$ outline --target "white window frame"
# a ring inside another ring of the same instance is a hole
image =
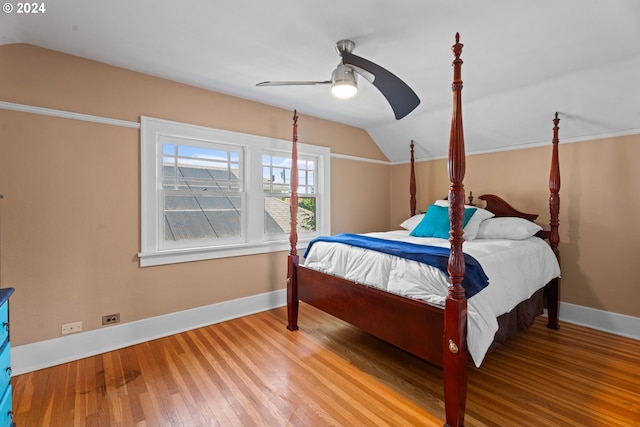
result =
[[[216,129],[147,117],[141,117],[140,153],[141,175],[141,250],[138,255],[141,267],[290,250],[288,235],[278,239],[264,235],[264,199],[262,183],[262,151],[278,151],[287,156],[291,155],[291,141],[282,140]],[[243,212],[244,241],[213,246],[167,249],[160,249],[159,240],[162,235],[163,219],[160,214],[159,201],[160,189],[162,184],[161,169],[162,150],[160,140],[163,136],[167,136],[193,140],[199,143],[210,142],[240,146],[244,151],[244,165],[240,167],[244,172],[246,199],[245,212]],[[330,234],[330,152],[329,148],[299,143],[298,148],[299,155],[317,158],[316,195],[316,233],[303,233],[299,237],[299,246],[304,247],[314,236]]]

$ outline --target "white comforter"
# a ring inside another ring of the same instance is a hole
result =
[[[516,305],[528,298],[552,279],[560,275],[559,265],[553,252],[545,241],[536,237],[523,240],[499,240],[479,239],[463,243],[463,250],[479,262],[489,279],[489,286],[468,300],[467,346],[475,364],[479,367],[498,329],[497,317],[512,310]],[[381,253],[347,245],[319,241],[314,244],[304,262],[304,266],[411,298],[420,299],[435,305],[443,306],[448,290],[448,276],[438,269],[421,263]],[[406,229],[381,233],[367,233],[368,236],[434,246],[449,247],[449,242],[445,239],[412,237]]]

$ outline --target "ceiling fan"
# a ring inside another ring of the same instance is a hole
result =
[[[335,46],[342,59],[336,68],[332,73],[331,80],[321,81],[267,81],[256,84],[256,86],[278,86],[311,85],[331,84],[333,95],[342,98],[349,98],[357,93],[357,74],[361,75],[375,86],[389,102],[397,120],[401,119],[410,113],[420,104],[420,100],[413,90],[404,82],[388,70],[368,60],[352,54],[355,44],[352,40],[339,40]]]

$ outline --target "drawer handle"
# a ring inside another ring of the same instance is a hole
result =
[[[12,421],[13,417],[14,414],[12,410],[11,410],[7,412],[7,414]]]
[[[12,370],[11,366],[10,366],[6,368],[6,371],[7,375],[11,376],[12,372]]]
[[[6,331],[9,331],[9,322],[5,322],[7,321],[3,322],[3,326]]]

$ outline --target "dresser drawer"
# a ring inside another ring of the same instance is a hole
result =
[[[0,395],[9,383],[11,378],[11,371],[10,348],[10,342],[7,341],[2,347],[0,351]]]
[[[0,343],[4,343],[7,339],[9,330],[8,311],[8,303],[5,301],[0,307]]]
[[[0,402],[0,427],[8,427],[12,425],[13,414],[12,409],[12,389],[10,384],[5,391]]]

